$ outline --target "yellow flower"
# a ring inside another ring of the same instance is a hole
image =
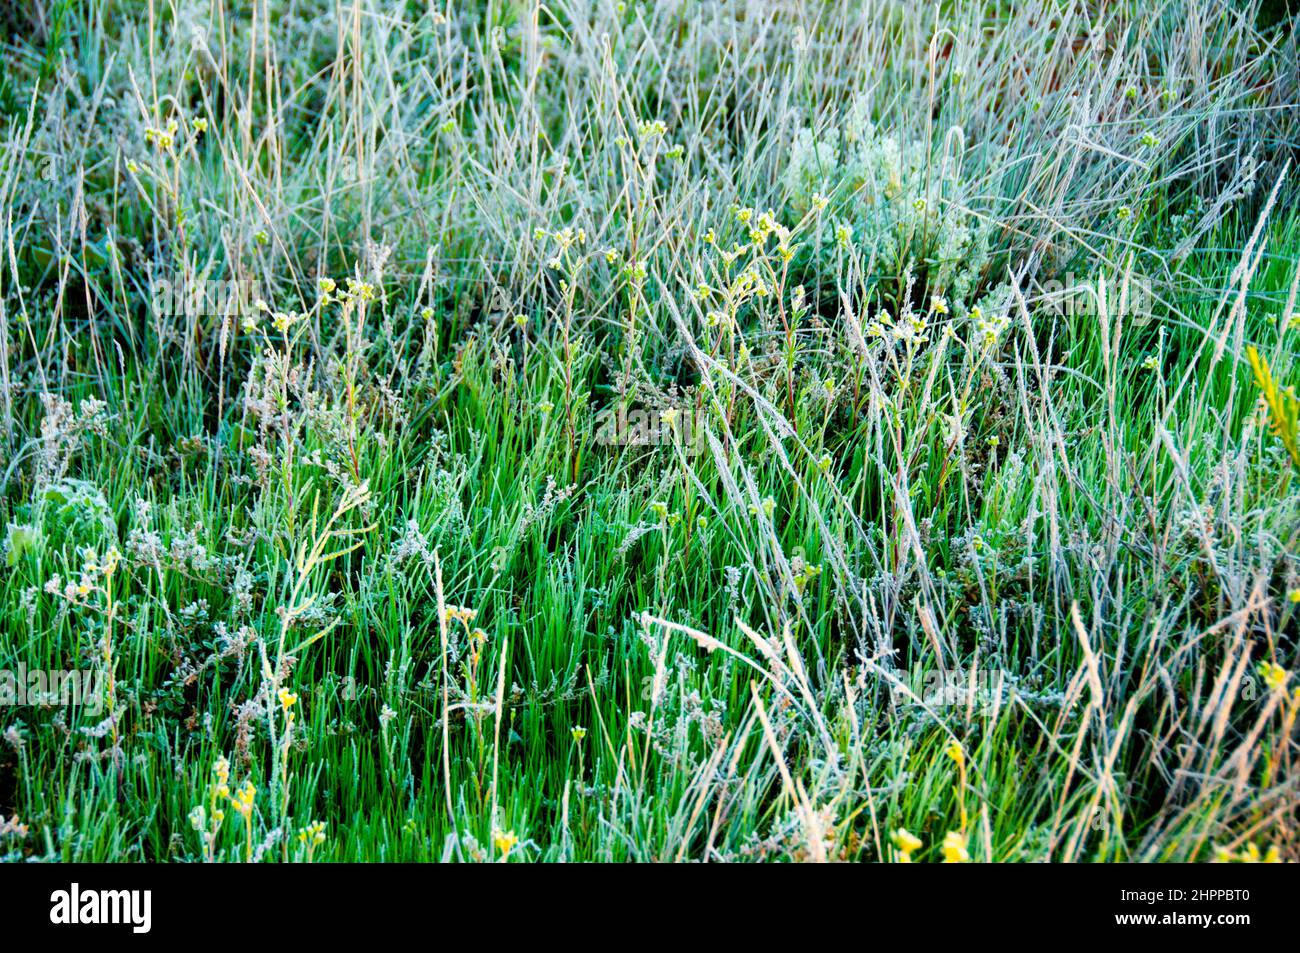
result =
[[[251,815],[256,795],[256,788],[250,780],[245,780],[242,786],[231,798],[234,807],[247,821]]]
[[[494,846],[500,851],[503,860],[507,858],[512,849],[518,844],[518,839],[513,831],[502,831],[499,829],[494,829],[492,838]]]
[[[945,837],[941,848],[944,856],[944,863],[968,863],[970,859],[967,847],[967,838],[965,834],[951,830]]]
[[[638,127],[638,133],[642,139],[648,139],[658,137],[663,137],[667,131],[666,123],[661,119],[642,121]]]
[[[312,846],[318,846],[324,842],[326,838],[325,833],[325,826],[324,822],[318,821],[313,821],[312,823],[300,829],[298,833],[298,839],[300,843]]]
[[[891,839],[895,847],[906,857],[921,847],[924,842],[904,828],[900,827],[892,833]]]
[[[278,693],[279,700],[284,710],[287,711],[297,702],[298,698],[297,694],[289,691],[285,688],[281,688]]]
[[[965,760],[965,756],[964,751],[960,743],[955,740],[951,740],[945,748],[945,754],[951,759],[960,767],[964,766]]]
[[[467,626],[476,616],[476,611],[470,608],[447,605],[444,609],[445,618],[449,621],[459,621]]]
[[[585,738],[587,731],[586,727],[574,725],[571,729],[571,736],[575,742],[582,742]]]
[[[1268,688],[1273,691],[1279,691],[1283,689],[1289,676],[1288,672],[1277,664],[1269,662],[1262,662],[1259,666],[1258,670]]]

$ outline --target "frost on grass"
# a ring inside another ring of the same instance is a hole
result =
[[[181,3],[155,15],[133,0],[109,21],[71,12],[63,30],[7,12],[0,165],[0,670],[92,673],[99,705],[0,704],[0,857],[102,860],[868,860],[1296,860],[1297,440],[1293,352],[1300,325],[1295,188],[1297,30],[1201,0],[1148,11],[1064,0],[1001,11],[969,1],[918,14],[905,4],[555,3],[530,15],[468,2],[408,7],[309,0],[266,21],[235,5]]]

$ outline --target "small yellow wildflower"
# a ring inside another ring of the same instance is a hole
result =
[[[945,748],[945,754],[956,763],[959,767],[963,767],[965,763],[965,753],[960,743],[955,740],[951,740]]]
[[[325,823],[317,820],[300,829],[298,833],[298,842],[311,846],[318,846],[326,840]]]
[[[1271,691],[1282,691],[1289,676],[1287,671],[1275,663],[1267,662],[1262,662],[1258,670],[1265,683]]]
[[[476,611],[470,608],[451,605],[445,605],[444,612],[447,621],[458,621],[467,626],[474,620],[477,614]]]
[[[237,812],[247,821],[251,814],[254,804],[257,789],[250,780],[245,780],[242,787],[230,798]]]
[[[911,854],[920,848],[924,844],[921,840],[904,828],[900,827],[891,834],[891,840],[898,852],[897,859],[899,863],[911,863]]]
[[[500,851],[502,860],[507,859],[510,853],[518,843],[518,839],[513,831],[504,831],[497,829],[493,831],[492,839],[494,846]]]
[[[944,858],[944,863],[964,863],[969,862],[968,843],[966,835],[956,831],[950,831],[945,837],[941,848]]]

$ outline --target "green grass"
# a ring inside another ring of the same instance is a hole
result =
[[[5,14],[0,297],[0,670],[80,670],[100,678],[93,705],[0,705],[0,855],[12,860],[801,860],[1152,861],[1297,856],[1297,481],[1245,357],[1255,346],[1283,390],[1294,383],[1300,218],[1296,211],[1295,34],[1204,3],[1112,4],[1092,35],[1085,3],[954,3],[918,19],[903,5],[610,4],[176,4],[98,0],[31,20]],[[256,287],[236,313],[160,306],[159,290],[211,280]],[[665,438],[639,443],[613,424],[671,408]],[[1085,286],[1063,309],[1059,283]]]

